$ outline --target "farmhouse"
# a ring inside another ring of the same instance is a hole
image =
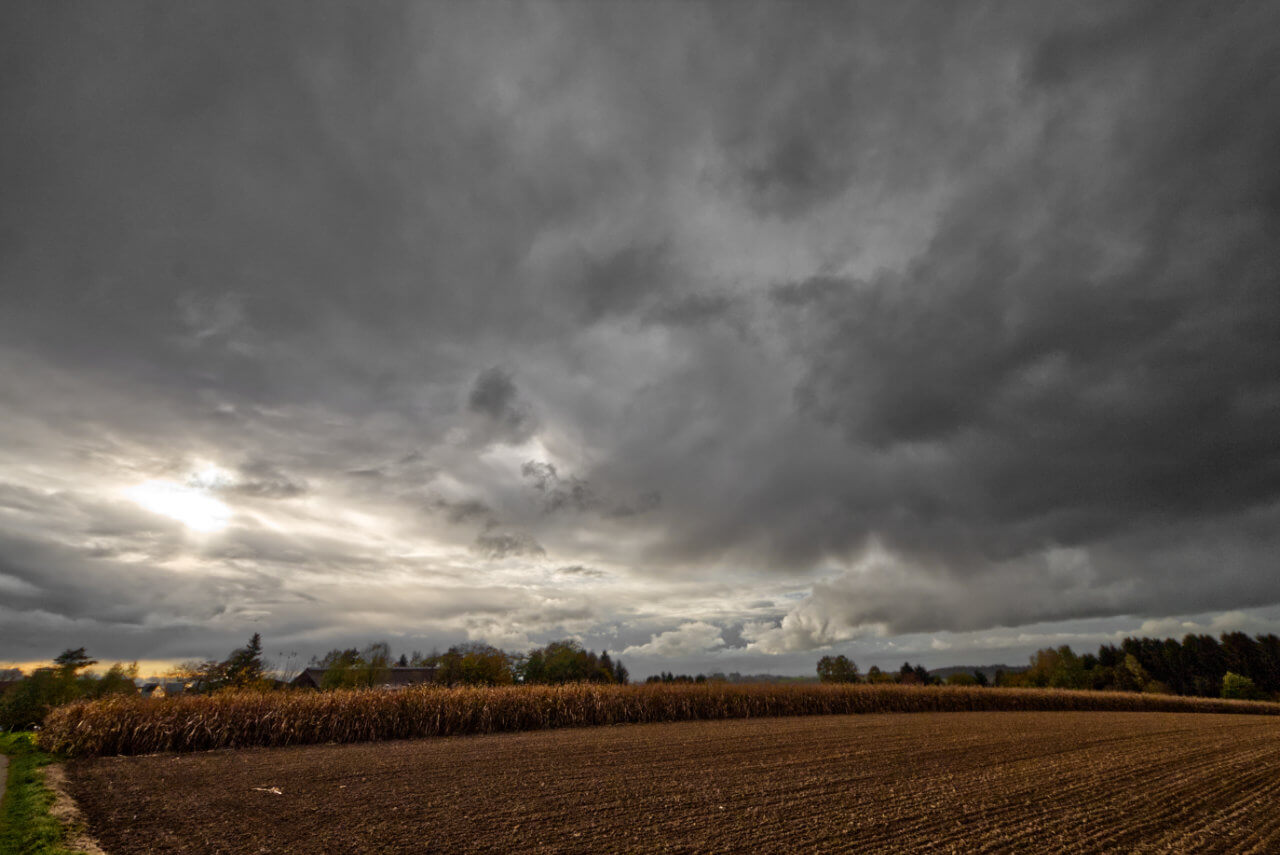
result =
[[[385,688],[399,688],[422,683],[434,682],[437,668],[433,667],[406,667],[394,666],[383,669],[385,679],[376,685]],[[326,669],[322,667],[310,667],[305,669],[289,684],[296,688],[320,689]]]
[[[157,698],[170,697],[182,694],[188,688],[185,682],[178,680],[153,680],[145,683],[139,687],[139,694],[145,697],[152,697]]]

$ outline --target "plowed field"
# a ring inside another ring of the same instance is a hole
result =
[[[70,786],[107,853],[196,852],[529,852],[710,851],[1149,852],[1280,852],[1280,718],[1162,713],[984,712],[839,716],[655,724],[393,742],[77,760],[69,765]]]

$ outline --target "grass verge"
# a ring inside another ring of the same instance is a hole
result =
[[[7,784],[3,800],[0,804],[0,852],[4,855],[75,855],[76,850],[65,847],[66,829],[49,811],[56,797],[44,784],[39,769],[56,761],[55,757],[36,748],[30,733],[0,734],[0,753],[9,756]]]

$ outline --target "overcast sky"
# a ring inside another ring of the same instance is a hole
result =
[[[5,3],[0,16],[0,661],[31,662],[83,644],[102,660],[219,657],[260,631],[271,656],[387,639],[396,653],[471,640],[517,649],[569,636],[618,655],[633,669],[809,673],[824,652],[849,653],[859,665],[1016,663],[1048,642],[1085,649],[1127,634],[1280,630],[1280,3],[1029,3],[811,3]]]

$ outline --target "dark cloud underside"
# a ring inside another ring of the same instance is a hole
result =
[[[190,655],[261,625],[304,644],[390,631],[427,642],[470,637],[514,644],[570,633],[655,656],[750,647],[744,655],[802,650],[872,634],[962,631],[1124,615],[1155,617],[1280,604],[1280,158],[1280,13],[1275,5],[1186,3],[806,4],[136,4],[93,6],[14,4],[0,12],[0,359],[0,592],[24,620],[0,622],[0,646],[55,647],[92,632],[125,655]],[[187,514],[155,512],[155,495]]]

